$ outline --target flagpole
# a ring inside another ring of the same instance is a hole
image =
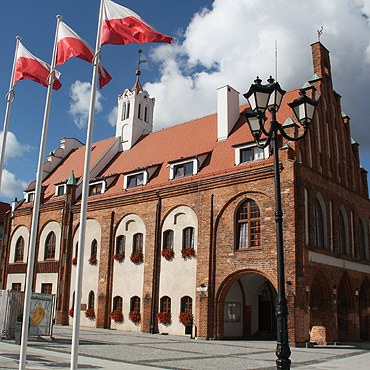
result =
[[[38,232],[38,225],[40,202],[42,183],[43,166],[49,117],[52,91],[55,77],[55,71],[56,55],[59,24],[63,17],[60,15],[56,15],[57,23],[54,43],[50,73],[48,80],[48,88],[44,114],[43,126],[42,131],[39,155],[38,164],[35,194],[33,209],[30,243],[28,256],[27,273],[25,292],[23,315],[22,332],[19,366],[19,370],[25,370],[27,348],[29,325],[30,304],[31,302],[33,277],[37,234]]]
[[[4,123],[2,143],[2,148],[0,156],[0,189],[1,191],[1,186],[3,169],[5,154],[7,136],[8,132],[8,128],[11,105],[15,98],[14,93],[14,82],[15,68],[17,59],[17,55],[19,44],[22,38],[20,35],[16,37],[17,42],[16,43],[16,47],[15,51],[12,71],[9,90],[6,96],[7,103],[5,116]]]
[[[97,84],[99,63],[100,63],[100,51],[102,14],[104,6],[104,0],[101,0],[99,14],[98,28],[97,35],[94,62],[90,100],[88,125],[87,132],[83,182],[82,183],[82,193],[79,236],[77,263],[77,271],[75,287],[75,294],[72,341],[71,358],[71,370],[77,370],[78,364],[78,354],[79,347],[80,325],[81,303],[82,290],[83,264],[85,240],[86,222],[87,214],[88,198],[90,171],[90,163],[93,132],[95,109]]]

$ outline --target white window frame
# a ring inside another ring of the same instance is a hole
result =
[[[33,202],[35,198],[35,191],[29,191],[31,192],[26,192],[24,193],[26,202],[28,203],[29,202]],[[33,197],[33,198],[31,201],[30,198],[32,195]]]
[[[89,196],[90,196],[90,187],[95,186],[93,185],[97,185],[101,183],[102,185],[102,190],[100,194],[95,194],[95,195],[99,195],[103,194],[106,190],[106,182],[103,180],[99,180],[101,181],[96,181],[89,184]],[[91,195],[91,196],[95,196],[93,195]]]
[[[241,151],[245,149],[254,148],[252,147],[257,147],[256,143],[252,143],[248,144],[235,148],[235,165],[239,165],[243,164],[257,161],[262,160],[269,158],[270,151],[269,150],[269,146],[263,149],[264,153],[264,158],[262,159],[253,159],[252,161],[248,162],[241,162]],[[265,142],[261,142],[262,146],[264,143]]]
[[[57,185],[56,188],[55,196],[58,197],[58,196],[62,196],[66,194],[66,184],[60,184],[62,185]],[[58,189],[60,188],[63,187],[63,193],[62,195],[58,195]]]
[[[193,172],[192,174],[193,176],[197,174],[198,172],[198,162],[196,158],[192,158],[194,159],[189,159],[172,163],[169,165],[170,171],[170,180],[173,180],[181,178],[190,177],[188,176],[179,177],[175,178],[175,167],[181,165],[187,164],[188,163],[192,163],[193,165]]]
[[[135,175],[143,174],[143,184],[131,188],[135,188],[140,186],[144,186],[147,184],[148,180],[148,175],[147,171],[137,171],[125,175],[124,178],[124,190],[129,189],[128,186],[128,178],[132,176],[137,176]]]

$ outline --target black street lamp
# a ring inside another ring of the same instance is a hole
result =
[[[285,284],[283,234],[283,215],[281,203],[280,170],[279,171],[278,137],[279,131],[286,140],[297,141],[302,139],[306,136],[309,127],[314,115],[315,109],[318,103],[306,96],[305,91],[301,90],[300,97],[296,99],[289,105],[293,110],[298,121],[304,129],[303,135],[295,137],[290,137],[284,130],[282,126],[276,119],[276,113],[279,109],[285,91],[281,89],[280,85],[270,76],[266,85],[261,84],[262,80],[258,77],[251,86],[249,90],[244,96],[248,101],[251,109],[244,113],[253,136],[256,141],[259,148],[265,148],[273,141],[274,164],[275,196],[276,205],[275,216],[276,223],[277,261],[278,293],[276,303],[277,331],[276,363],[278,369],[289,370],[291,362],[289,358],[291,353],[289,348],[288,331],[288,308],[285,290]],[[271,115],[271,120],[269,129],[265,130],[265,123],[267,120],[265,113],[266,109],[270,111]],[[262,145],[259,141],[263,133],[267,139]]]

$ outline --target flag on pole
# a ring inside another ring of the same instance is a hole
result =
[[[23,45],[20,41],[19,44],[15,71],[14,84],[20,80],[25,79],[29,79],[39,83],[48,88],[48,78],[50,74],[51,69],[49,65],[40,59],[31,54]],[[55,70],[55,80],[53,85],[53,89],[58,90],[62,85],[60,81],[59,82],[60,73]]]
[[[148,43],[149,42],[172,43],[173,38],[160,33],[147,23],[138,15],[129,9],[117,4],[110,0],[105,0],[104,3],[102,26],[101,45],[110,44]]]
[[[86,61],[92,63],[94,58],[94,51],[92,47],[82,38],[79,35],[63,22],[60,22],[58,36],[57,56],[56,65],[60,65],[65,63],[69,58],[73,57],[77,57]],[[99,69],[99,84],[100,88],[107,84],[112,78],[102,65],[100,62]]]

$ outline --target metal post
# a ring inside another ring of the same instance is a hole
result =
[[[277,344],[276,351],[277,361],[276,359],[277,369],[285,370],[289,370],[291,362],[289,358],[291,353],[289,346],[288,333],[288,324],[287,320],[288,316],[288,308],[285,290],[284,254],[283,237],[283,215],[281,201],[281,195],[280,176],[278,146],[278,125],[276,119],[276,113],[274,109],[271,113],[272,115],[272,122],[271,122],[273,129],[272,135],[274,159],[275,200],[276,202],[275,217],[276,225],[277,259],[278,292],[276,303],[277,331]]]
[[[42,132],[40,146],[36,182],[35,195],[33,207],[32,222],[27,267],[24,303],[22,331],[21,348],[20,353],[19,370],[24,370],[26,365],[26,360],[28,337],[30,314],[30,306],[32,294],[32,286],[34,274],[34,269],[39,216],[40,201],[43,177],[43,164],[44,160],[48,127],[50,111],[51,99],[53,86],[55,79],[55,63],[56,57],[58,32],[59,24],[63,17],[61,15],[57,15],[57,23],[55,35],[52,59],[50,71],[50,76],[48,79],[48,88],[45,107]]]

